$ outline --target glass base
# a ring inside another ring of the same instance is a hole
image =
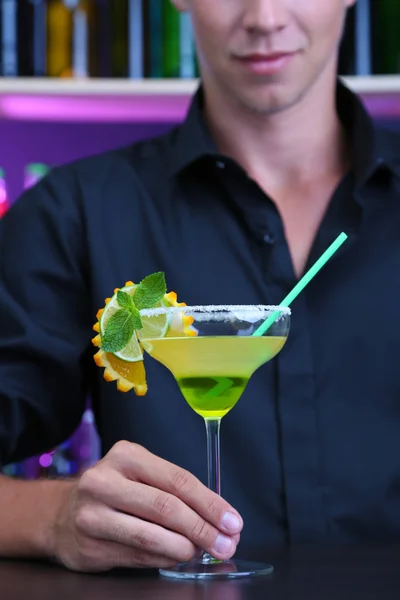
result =
[[[230,579],[270,575],[273,573],[274,569],[273,565],[239,560],[233,560],[223,561],[217,560],[205,561],[201,558],[189,562],[177,564],[173,567],[159,570],[160,576],[176,579],[202,579]]]

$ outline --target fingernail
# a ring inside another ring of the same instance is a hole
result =
[[[223,517],[222,520],[222,524],[223,528],[230,532],[237,532],[240,527],[241,524],[239,519],[234,513],[230,512],[226,512]]]
[[[219,534],[215,543],[214,547],[214,551],[215,551],[220,554],[225,554],[229,553],[232,549],[233,543],[232,539],[222,534]]]

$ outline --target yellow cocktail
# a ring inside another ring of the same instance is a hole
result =
[[[197,336],[195,337],[169,337],[146,340],[145,347],[151,356],[167,367],[173,374],[185,399],[194,411],[205,418],[221,418],[234,406],[242,394],[251,376],[261,365],[270,360],[280,351],[287,338],[283,336],[213,336],[205,337]]]
[[[184,397],[193,410],[205,419],[207,438],[208,487],[220,495],[220,419],[227,414],[240,398],[251,376],[257,369],[277,355],[284,345],[289,332],[290,310],[284,307],[254,306],[177,306],[171,307],[162,307],[141,311],[142,320],[147,320],[146,326],[138,332],[141,344],[148,353],[172,372]],[[272,565],[258,564],[235,560],[219,561],[206,552],[200,558],[188,563],[180,564],[173,568],[159,570],[163,576],[182,579],[231,578],[272,573]],[[259,327],[263,322],[267,328],[263,335],[259,334]],[[145,334],[150,330],[159,331],[160,335]],[[180,322],[187,327],[179,327]]]

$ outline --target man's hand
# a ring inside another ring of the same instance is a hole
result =
[[[84,473],[69,492],[55,525],[53,545],[56,559],[70,569],[80,571],[104,571],[116,567],[166,567],[192,559],[201,548],[219,559],[229,559],[235,552],[243,525],[241,517],[227,502],[206,487],[190,473],[152,454],[142,447],[125,441],[117,443],[103,459]]]

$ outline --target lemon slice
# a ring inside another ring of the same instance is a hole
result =
[[[113,353],[120,359],[129,362],[135,362],[143,360],[143,353],[137,337],[136,333],[135,331],[128,344],[123,349],[118,352]]]
[[[106,299],[106,304],[102,312],[101,316],[99,320],[100,326],[100,332],[103,336],[107,325],[109,320],[121,307],[118,302],[117,297],[117,293],[119,290],[117,289],[111,299]],[[137,286],[133,284],[120,289],[132,297]]]
[[[161,314],[150,317],[141,315],[142,324],[143,328],[137,331],[140,341],[143,341],[147,339],[161,338],[165,337],[169,329],[171,321],[171,314]],[[162,306],[160,302],[157,306]]]
[[[114,355],[127,362],[135,362],[143,360],[143,353],[135,331],[134,334],[127,345],[123,349],[118,352],[115,352]],[[107,325],[110,318],[121,308],[117,299],[117,291],[106,305],[99,322],[100,324],[100,332],[103,336]],[[137,285],[131,285],[121,288],[121,291],[133,296]]]
[[[143,359],[143,353],[138,340],[165,337],[170,326],[171,318],[171,314],[161,314],[153,317],[142,316],[143,329],[135,331],[128,344],[121,350],[114,353],[119,359],[129,362],[135,362]],[[117,299],[117,291],[106,305],[99,322],[101,335],[104,335],[109,319],[121,308]],[[125,292],[133,297],[137,286],[134,284],[121,288],[121,291]],[[163,298],[155,307],[165,306],[169,306],[169,302]]]
[[[141,315],[141,317],[143,328],[137,332],[142,347],[149,353],[152,351],[152,346],[149,340],[165,337],[170,327],[170,323],[171,319],[169,314],[161,314],[155,316],[149,317]]]
[[[117,300],[118,287],[111,298],[106,298],[104,308],[99,309],[96,316],[98,321],[92,327],[97,334],[92,340],[92,344],[99,349],[93,358],[97,366],[104,368],[103,378],[108,382],[115,381],[120,392],[127,392],[133,389],[136,395],[143,396],[147,393],[146,376],[141,346],[147,348],[145,340],[141,341],[139,333],[148,338],[186,335],[189,336],[198,334],[192,326],[193,320],[192,316],[185,316],[183,312],[179,310],[167,315],[160,315],[161,319],[142,317],[144,328],[134,333],[127,346],[117,353],[108,353],[103,351],[101,347],[101,338],[105,331],[108,322],[112,315],[121,308]],[[177,307],[184,307],[186,303],[179,303],[175,292],[168,292],[156,306]],[[121,290],[133,296],[137,286],[131,281],[127,281]]]

